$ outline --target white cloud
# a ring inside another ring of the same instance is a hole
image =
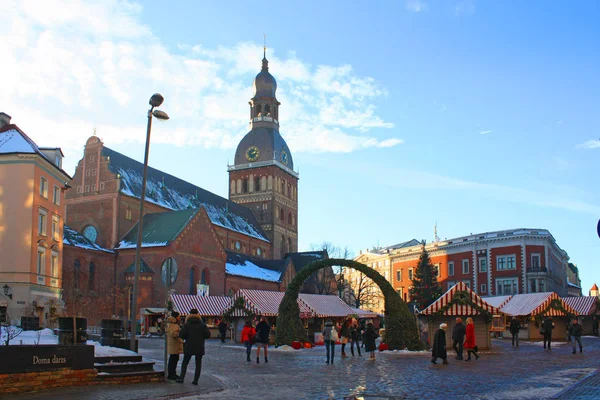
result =
[[[590,140],[576,146],[579,148],[583,148],[590,149],[600,148],[600,140]]]
[[[487,134],[492,133],[492,130],[486,130],[484,131],[480,131],[480,134],[483,135]]]
[[[68,163],[74,164],[81,155],[81,148],[96,126],[98,134],[106,143],[143,142],[148,98],[155,92],[161,92],[166,99],[163,108],[172,117],[168,123],[160,124],[161,135],[153,135],[153,142],[233,149],[248,130],[248,101],[252,94],[252,80],[261,67],[262,47],[254,43],[244,42],[231,47],[208,48],[203,44],[180,44],[174,49],[167,48],[149,27],[139,21],[142,9],[139,4],[114,0],[85,2],[74,0],[66,8],[56,1],[9,1],[7,24],[0,25],[0,40],[4,45],[0,73],[10,78],[3,81],[0,102],[6,112],[41,145],[65,147]],[[282,102],[280,118],[282,132],[293,151],[346,152],[369,147],[388,147],[401,144],[403,140],[393,137],[378,138],[379,134],[366,134],[374,128],[393,128],[393,124],[377,114],[376,100],[387,95],[387,90],[371,77],[358,75],[351,66],[311,65],[302,61],[292,50],[281,56],[275,49],[267,49],[270,71],[278,81],[278,99]]]
[[[422,0],[406,0],[405,4],[405,8],[410,11],[417,12],[427,10],[428,7],[426,3]]]

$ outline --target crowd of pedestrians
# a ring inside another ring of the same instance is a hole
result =
[[[370,360],[375,360],[376,340],[379,336],[374,327],[372,322],[367,322],[364,327],[360,325],[356,319],[348,318],[342,322],[340,326],[335,326],[332,320],[327,320],[322,334],[326,351],[326,364],[334,364],[336,343],[339,341],[341,345],[341,358],[347,358],[346,347],[349,344],[351,355],[355,356],[354,347],[359,357],[362,356],[361,347],[370,354]]]

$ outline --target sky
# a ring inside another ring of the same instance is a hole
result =
[[[600,1],[540,1],[414,0],[381,1],[369,4],[338,1],[268,2],[160,2],[3,0],[5,23],[0,24],[1,72],[0,108],[39,145],[63,148],[65,170],[72,174],[94,129],[106,146],[143,162],[148,98],[157,91],[166,98],[162,108],[172,119],[153,124],[149,164],[227,198],[227,165],[232,162],[237,145],[247,131],[253,77],[260,71],[265,33],[270,71],[277,80],[280,106],[280,132],[289,145],[299,175],[299,250],[327,241],[358,255],[360,250],[414,239],[432,241],[435,223],[441,239],[512,228],[547,228],[580,270],[584,295],[600,277],[596,256],[600,248],[596,226],[600,215],[598,168],[600,152]]]

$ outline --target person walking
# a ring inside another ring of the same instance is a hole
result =
[[[184,325],[179,334],[180,338],[185,339],[184,350],[184,356],[182,364],[180,377],[176,381],[183,384],[187,370],[188,365],[193,355],[195,358],[195,368],[193,384],[198,386],[198,380],[201,372],[202,362],[202,358],[205,353],[205,340],[210,338],[210,332],[207,326],[201,319],[197,309],[192,309],[187,317]]]
[[[256,334],[256,331],[252,324],[251,320],[247,320],[242,330],[241,335],[241,340],[244,344],[246,348],[247,362],[251,362],[251,350],[254,338]]]
[[[543,345],[545,350],[547,345],[548,350],[551,350],[552,332],[554,328],[554,324],[552,319],[548,316],[546,316],[543,321],[541,327],[540,332],[543,336]]]
[[[592,333],[594,336],[598,336],[599,334],[599,324],[598,317],[596,316],[593,317],[592,326]]]
[[[166,330],[167,334],[167,353],[169,354],[168,365],[168,370],[167,380],[175,380],[179,378],[176,373],[176,368],[179,360],[179,356],[184,350],[183,340],[179,337],[180,329],[179,323],[180,319],[180,314],[173,310],[171,314],[167,319],[167,326]]]
[[[359,356],[362,356],[360,348],[360,344],[359,341],[362,335],[361,335],[359,326],[357,322],[356,322],[351,325],[350,336],[350,348],[352,356],[355,356],[354,350],[354,346],[356,346],[357,350]]]
[[[335,343],[338,337],[337,332],[331,320],[326,320],[325,325],[323,332],[322,332],[326,349],[326,364],[334,363],[335,347]]]
[[[267,321],[266,317],[262,316],[261,320],[257,325],[256,329],[257,339],[258,339],[256,343],[257,347],[257,357],[256,362],[259,363],[260,355],[260,349],[264,347],[264,362],[268,364],[268,354],[267,350],[269,345],[269,338],[271,329]]]
[[[583,349],[581,340],[582,332],[583,331],[582,327],[579,323],[578,325],[578,320],[575,318],[572,323],[568,330],[569,336],[569,341],[571,341],[572,339],[573,349],[572,354],[576,354],[576,345],[578,342],[580,351],[581,354]]]
[[[471,361],[471,353],[473,353],[477,361],[479,357],[477,353],[478,349],[476,345],[475,336],[475,329],[472,317],[468,317],[466,321],[467,322],[466,329],[466,337],[464,347],[467,351],[468,356],[465,361]]]
[[[364,335],[365,352],[370,352],[371,354],[369,360],[375,360],[376,339],[378,336],[373,325],[370,321],[367,325]]]
[[[432,347],[432,357],[431,364],[437,364],[437,358],[441,358],[443,360],[443,364],[448,364],[447,360],[446,341],[446,334],[447,324],[442,322],[439,327],[434,336]]]
[[[226,335],[228,326],[226,321],[222,319],[218,325],[219,332],[220,336],[221,343],[225,343]]]
[[[452,334],[453,344],[453,348],[456,353],[456,360],[463,360],[463,346],[466,330],[461,318],[456,318],[456,324],[453,330]]]
[[[510,327],[509,329],[512,336],[512,346],[514,347],[516,342],[516,347],[519,347],[519,338],[520,324],[518,320],[517,320],[515,316],[513,316],[510,323]]]
[[[349,342],[350,336],[350,320],[348,319],[342,323],[341,329],[340,327],[341,347],[341,357],[343,358],[347,358],[345,351],[346,344]]]

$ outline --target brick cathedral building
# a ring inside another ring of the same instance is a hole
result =
[[[157,169],[148,167],[138,299],[138,309],[164,306],[168,291],[183,294],[198,294],[198,289],[213,295],[228,295],[240,289],[284,290],[297,271],[313,260],[328,256],[323,252],[297,253],[298,247],[298,173],[294,171],[291,151],[279,131],[279,103],[276,97],[277,83],[268,70],[266,54],[262,61],[262,69],[254,81],[254,95],[250,102],[250,130],[237,146],[234,164],[229,166],[229,200]],[[66,196],[66,221],[63,264],[63,296],[68,312],[86,316],[93,325],[97,319],[118,315],[131,316],[130,302],[132,291],[143,164],[109,148],[95,135],[88,139]],[[308,292],[312,291],[310,282],[303,288]]]

